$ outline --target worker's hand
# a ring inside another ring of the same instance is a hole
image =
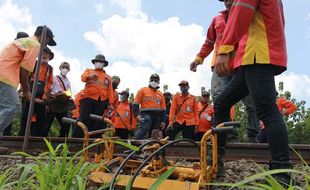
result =
[[[160,128],[161,130],[165,129],[166,125],[164,122],[161,122]]]
[[[29,100],[30,102],[31,97],[31,93],[28,89],[28,91],[24,91],[23,94],[23,99],[28,102]]]
[[[97,81],[98,79],[98,75],[94,75],[96,74],[92,75],[91,75],[87,77],[87,80],[92,81]]]
[[[216,72],[221,76],[225,75],[231,72],[231,70],[229,66],[229,62],[230,58],[229,54],[219,54],[217,58],[214,66],[215,72]]]
[[[138,115],[136,118],[137,122],[140,122],[141,120],[141,115]]]
[[[286,109],[283,108],[281,111],[282,116],[283,115],[287,115],[284,113],[286,113]]]
[[[197,70],[197,66],[201,64],[197,61],[193,61],[190,65],[190,70],[194,72],[198,71]]]

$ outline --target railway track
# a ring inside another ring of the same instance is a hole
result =
[[[243,159],[247,159],[252,160],[258,163],[267,163],[270,159],[270,152],[267,144],[259,144],[237,143],[228,144],[226,148],[226,154],[224,158],[227,161],[231,161]],[[170,146],[166,150],[166,156],[173,158],[180,158],[196,160],[200,160],[198,149],[191,144],[187,143],[179,143],[179,144]],[[75,138],[67,138],[69,139],[55,137],[49,139],[54,147],[62,143],[67,142],[70,152],[76,152],[82,149],[83,139]],[[0,139],[0,146],[3,146],[9,148],[9,152],[22,151],[23,137],[2,136]],[[27,151],[30,152],[37,153],[47,151],[47,148],[42,137],[29,137],[29,147]],[[303,159],[308,163],[310,163],[310,145],[300,145],[292,144],[291,147],[302,156]],[[117,144],[115,146],[115,155],[125,155],[127,148]],[[301,162],[299,156],[291,149],[291,158],[292,162],[296,164]],[[138,146],[147,141],[130,140],[130,144]],[[90,153],[95,152],[95,148],[90,149]],[[90,139],[91,143],[96,139]]]

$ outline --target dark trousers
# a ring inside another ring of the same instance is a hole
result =
[[[247,136],[249,139],[252,138],[256,138],[257,135],[260,128],[260,122],[257,116],[254,104],[251,98],[251,96],[246,96],[246,97],[242,99],[242,100],[246,107],[247,117],[247,126],[246,130],[247,132]]]
[[[263,143],[267,143],[267,141],[266,134],[264,129],[260,129],[256,139],[258,141],[256,142]]]
[[[195,135],[195,141],[201,141],[202,138],[205,133],[206,132],[197,132]]]
[[[115,128],[115,136],[120,137],[122,139],[128,139],[129,135],[129,131],[127,129],[119,128]]]
[[[93,131],[106,128],[106,124],[102,122],[95,121],[91,119],[90,119],[89,115],[92,114],[102,116],[104,112],[107,108],[107,101],[95,100],[94,100],[90,98],[85,98],[80,101],[80,121],[84,124],[85,124],[89,131]],[[79,137],[77,138],[83,137],[83,133],[81,129],[79,127],[75,127],[73,133],[73,137]],[[95,135],[97,136],[92,136],[95,137],[99,137],[102,135]]]
[[[61,128],[60,130],[59,137],[68,137],[68,136],[70,129],[70,125],[62,122],[62,118],[64,117],[68,117],[68,113],[67,112],[59,113],[55,113],[49,112],[47,115],[46,120],[45,127],[43,135],[44,137],[48,136],[49,131],[54,120],[56,118]]]
[[[222,93],[215,99],[214,104],[215,113],[214,120],[214,126],[226,121],[229,121],[229,112],[231,107],[240,100],[249,94],[252,99],[259,119],[262,120],[265,125],[265,130],[271,152],[272,160],[275,161],[289,161],[289,155],[288,136],[287,129],[282,116],[279,111],[276,104],[276,94],[274,77],[278,70],[280,68],[272,65],[255,64],[248,66],[243,66],[237,70],[236,70],[232,79]],[[218,137],[219,146],[224,146],[226,142],[226,138],[223,134]]]
[[[182,131],[182,136],[183,138],[195,140],[195,126],[193,125],[186,125],[185,121],[183,124],[180,124],[176,122],[173,125],[173,132],[172,130],[171,134],[168,134],[169,138],[169,140],[175,140],[176,135],[180,132]]]
[[[5,128],[3,132],[3,136],[11,136],[12,127],[12,123],[10,124]]]
[[[135,138],[138,139],[144,139],[147,134],[148,139],[149,137],[150,139],[153,130],[156,129],[160,129],[160,124],[161,126],[162,119],[159,115],[159,114],[154,113],[142,112],[141,114],[141,118],[140,125],[137,129],[136,133],[135,134]]]
[[[40,104],[36,103],[35,102],[33,115],[36,115],[36,121],[34,122],[32,122],[31,129],[31,135],[34,136],[43,136],[45,119],[46,119],[46,107],[44,104]],[[24,136],[25,134],[27,119],[30,103],[28,102],[23,101],[22,104],[22,110],[21,121],[20,125],[19,136]]]

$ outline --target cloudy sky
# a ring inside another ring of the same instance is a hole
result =
[[[110,63],[106,70],[109,75],[119,75],[122,81],[118,89],[130,88],[131,92],[135,92],[140,88],[147,85],[149,77],[152,73],[159,73],[161,77],[161,86],[166,83],[169,87],[169,91],[174,92],[178,91],[178,82],[184,79],[189,81],[191,87],[190,91],[195,95],[199,95],[200,87],[210,88],[211,73],[209,64],[211,57],[206,60],[203,66],[198,67],[198,71],[194,73],[189,71],[189,65],[199,50],[205,38],[206,30],[214,16],[225,7],[218,0],[88,0],[57,0],[53,1],[39,0],[0,0],[0,24],[1,28],[0,43],[1,49],[14,38],[18,31],[25,31],[32,35],[37,25],[48,25],[53,31],[58,45],[52,48],[55,53],[55,58],[51,62],[57,74],[60,62],[67,61],[71,63],[72,70],[68,75],[71,80],[74,94],[82,89],[84,85],[80,80],[80,76],[86,68],[93,67],[90,61],[97,53],[103,53]],[[291,91],[293,96],[298,100],[306,100],[309,107],[310,99],[310,63],[309,59],[310,47],[310,0],[283,0],[286,18],[286,28],[289,62],[288,70],[276,79],[285,82],[285,90]]]

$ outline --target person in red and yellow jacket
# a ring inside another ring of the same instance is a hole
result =
[[[277,99],[277,106],[281,114],[285,116],[288,116],[292,114],[297,110],[297,106],[291,101],[287,100],[286,98],[282,96],[278,96]],[[260,129],[259,133],[257,137],[257,142],[262,143],[266,143],[268,142],[267,139],[265,132],[265,127],[263,123],[264,122],[261,122]]]
[[[198,65],[202,64],[204,59],[214,50],[213,57],[211,65],[212,72],[211,85],[211,94],[214,101],[217,98],[225,88],[233,77],[233,73],[228,74],[220,76],[217,72],[214,72],[214,65],[215,61],[218,56],[220,46],[225,29],[227,27],[227,23],[230,13],[231,8],[234,0],[225,0],[224,3],[226,10],[220,12],[220,14],[214,17],[208,29],[206,39],[195,59],[190,65],[190,70],[195,72]],[[246,130],[248,139],[255,139],[259,129],[259,120],[256,113],[254,105],[250,97],[248,96],[242,99],[243,102],[246,107],[247,117],[247,125]],[[228,138],[230,142],[238,142],[238,135],[235,133],[230,133]],[[233,69],[234,59],[230,59],[229,64]],[[236,49],[239,44],[235,44]]]
[[[122,139],[128,139],[129,133],[135,129],[137,122],[134,116],[132,108],[132,104],[128,101],[129,96],[129,92],[127,91],[122,91],[120,94],[120,101],[115,110],[115,114],[116,113],[113,119],[114,125],[116,132],[116,134],[115,135],[120,137]]]
[[[199,118],[198,113],[199,115],[197,100],[196,102],[196,97],[188,92],[189,88],[189,84],[187,81],[183,80],[179,83],[181,93],[177,93],[173,98],[172,103],[170,110],[169,117],[169,124],[167,128],[167,131],[172,128],[173,130],[171,133],[167,132],[167,136],[168,135],[170,140],[174,140],[176,135],[182,130],[182,134],[183,138],[187,138],[190,139],[195,140],[195,133],[197,132],[199,124]]]
[[[286,44],[284,29],[284,20],[283,5],[281,0],[276,1],[272,0],[235,0],[232,6],[230,13],[220,45],[217,59],[215,63],[214,70],[220,75],[224,75],[232,71],[228,62],[235,54],[234,61],[234,76],[223,92],[215,99],[214,104],[215,113],[214,120],[214,124],[216,125],[229,120],[229,111],[230,107],[247,95],[250,95],[253,101],[258,118],[263,121],[271,152],[271,160],[269,166],[270,169],[288,168],[292,167],[289,154],[288,137],[287,128],[282,116],[277,107],[275,96],[275,76],[286,70],[287,63]],[[287,173],[274,174],[273,177],[287,184],[290,182],[290,175]],[[223,135],[218,137],[218,147],[225,147],[225,137]],[[238,49],[235,48],[238,43]]]
[[[92,61],[95,67],[94,69],[86,69],[82,75],[81,80],[86,83],[81,96],[80,105],[80,121],[86,125],[89,131],[92,131],[104,128],[106,127],[104,123],[95,121],[90,119],[88,115],[93,114],[102,116],[106,109],[113,109],[114,98],[112,85],[112,81],[111,77],[107,74],[103,68],[108,65],[108,61],[106,61],[105,56],[99,53]],[[75,127],[73,133],[73,137],[82,137],[82,131],[79,127]]]
[[[213,17],[212,21],[207,31],[206,38],[199,52],[196,56],[195,60],[190,64],[190,70],[195,72],[197,68],[198,65],[202,65],[204,61],[205,58],[209,56],[210,53],[214,50],[213,56],[211,64],[211,68],[215,67],[214,66],[215,61],[218,55],[220,44],[225,28],[228,18],[231,6],[232,6],[233,0],[227,0],[224,2],[226,9],[226,10],[221,11],[219,15]],[[233,66],[233,60],[230,60],[230,64],[232,68]]]
[[[164,128],[165,126],[166,109],[165,100],[162,92],[158,90],[159,86],[160,79],[158,74],[152,74],[149,81],[149,86],[141,88],[136,94],[133,106],[133,111],[134,115],[140,122],[140,127],[136,129],[135,138],[138,139],[144,139],[147,133],[149,138],[153,130],[157,128],[159,130]],[[141,105],[140,112],[140,117],[139,114],[139,105]]]
[[[54,53],[47,47],[45,47],[43,54],[43,58],[40,67],[39,75],[38,79],[37,88],[36,98],[39,99],[43,100],[49,97],[51,89],[51,87],[53,84],[53,67],[47,63],[54,58]],[[41,103],[35,103],[34,108],[33,117],[32,115],[33,120],[31,130],[31,135],[34,136],[43,136],[43,131],[46,120],[47,110],[47,106]],[[20,127],[19,134],[21,136],[23,136],[25,132],[30,102],[26,101],[22,101],[22,110]],[[34,72],[30,77],[30,88],[32,91],[32,88],[34,80]],[[37,65],[39,63],[36,63],[36,67]]]
[[[206,132],[211,129],[212,124],[212,120],[211,122],[214,112],[214,111],[213,107],[210,102],[210,95],[208,91],[204,91],[203,93],[202,91],[201,99],[198,103],[199,119],[199,124],[198,131],[195,136],[195,140],[199,142],[205,133]]]

